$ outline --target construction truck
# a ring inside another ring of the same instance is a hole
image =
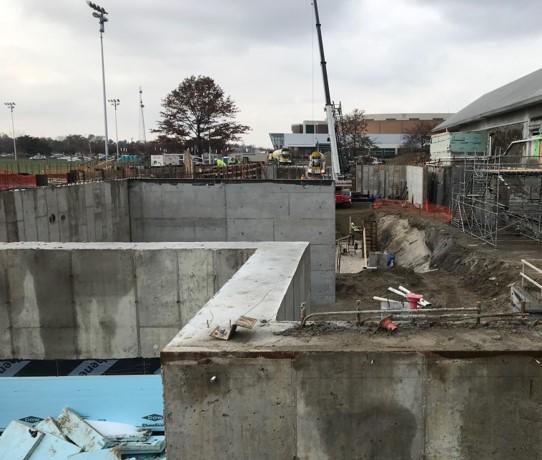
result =
[[[270,162],[274,162],[280,165],[291,165],[292,163],[289,150],[286,148],[282,148],[277,150],[276,150],[268,154],[268,161]]]
[[[316,149],[310,154],[309,161],[307,169],[307,178],[323,178],[326,173],[326,159],[325,155]]]

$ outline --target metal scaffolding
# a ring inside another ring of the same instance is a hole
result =
[[[465,157],[462,162],[462,173],[458,183],[454,184],[452,195],[453,224],[464,232],[495,247],[504,237],[517,239],[522,238],[533,240],[542,243],[542,165],[534,157],[478,156],[476,157]]]

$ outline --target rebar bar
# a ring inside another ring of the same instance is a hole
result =
[[[435,314],[447,312],[474,312],[479,313],[479,307],[469,307],[467,308],[447,308],[431,309],[409,310],[354,310],[330,312],[318,312],[312,313],[304,317],[301,322],[301,326],[303,327],[309,319],[316,317],[339,316],[355,315],[359,318],[364,315],[408,315],[415,317],[424,314],[433,313]]]

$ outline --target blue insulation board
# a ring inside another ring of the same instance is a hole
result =
[[[69,407],[85,418],[126,423],[163,432],[163,414],[162,381],[160,375],[134,375],[132,376],[96,376],[74,377],[12,377],[0,378],[0,432],[4,430],[11,420],[20,420],[34,424],[47,417],[57,417],[65,407]]]

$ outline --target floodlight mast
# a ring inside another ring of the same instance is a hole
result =
[[[141,85],[139,88],[139,98],[140,114],[141,124],[140,128],[142,129],[142,136],[143,142],[146,146],[146,131],[144,115],[144,107],[142,95],[143,95],[143,91]]]
[[[13,142],[14,152],[14,159],[17,160],[17,154],[16,141],[14,125],[14,114],[13,116],[14,109],[16,105],[15,102],[5,102],[4,105],[9,109],[11,113],[12,131]]]
[[[102,74],[103,96],[104,121],[105,129],[105,160],[108,161],[108,133],[107,110],[106,82],[105,77],[104,49],[103,48],[103,35],[105,31],[105,24],[108,20],[107,16],[108,12],[102,7],[88,0],[87,3],[89,7],[93,10],[92,16],[99,20],[100,28],[100,44],[101,54]]]
[[[117,99],[109,99],[108,102],[112,105],[113,105],[115,113],[115,122],[116,142],[116,158],[117,162],[120,158],[119,149],[118,126],[117,117],[117,108],[120,104],[120,99],[116,98]]]

